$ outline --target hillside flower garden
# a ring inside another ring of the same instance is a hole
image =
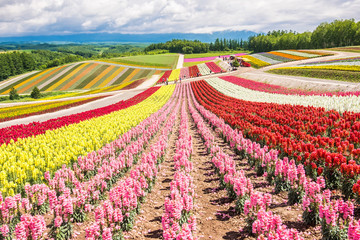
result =
[[[1,129],[0,145],[0,239],[120,239],[143,236],[178,240],[206,238],[214,218],[239,219],[232,229],[217,229],[229,232],[229,236],[247,236],[253,239],[360,239],[360,227],[358,212],[360,201],[360,107],[359,92],[315,92],[295,90],[268,84],[263,84],[232,76],[220,76],[192,82],[150,88],[129,99],[106,107],[46,121],[8,127]],[[221,72],[219,66],[212,62],[166,72],[162,77],[174,82],[181,75],[191,77]],[[289,50],[273,52],[274,58],[262,53],[253,62],[261,64],[267,60],[274,65],[282,58],[302,59],[319,56],[306,52]],[[227,212],[207,213],[206,200],[210,193],[219,195],[220,199],[213,201],[211,205],[227,204]],[[141,232],[137,230],[147,216],[157,224],[158,230]],[[87,98],[63,103],[57,102],[52,105],[34,104],[44,110],[91,100]],[[205,188],[201,183],[200,171],[212,179],[208,182],[212,187]],[[299,225],[289,223],[284,211],[288,211],[297,218]],[[14,114],[17,108],[0,109],[0,113]],[[154,195],[160,200],[149,203]],[[101,71],[113,71],[104,67]]]

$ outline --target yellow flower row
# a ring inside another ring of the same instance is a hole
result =
[[[90,119],[76,124],[72,124],[55,130],[48,131],[44,134],[39,135],[23,139],[20,139],[16,142],[11,141],[8,145],[4,144],[0,146],[0,187],[3,195],[12,195],[19,192],[26,183],[38,183],[43,181],[43,175],[45,171],[53,172],[60,168],[63,164],[70,165],[77,160],[78,156],[83,155],[89,152],[99,149],[106,144],[116,139],[121,135],[161,108],[169,99],[174,90],[175,85],[170,85],[162,87],[152,95],[142,102],[126,109],[118,111],[99,117]]]
[[[178,80],[180,75],[180,70],[182,69],[178,68],[180,69],[174,69],[171,73],[169,77],[168,81],[173,81]]]
[[[254,64],[258,67],[260,67],[269,66],[270,64],[254,57],[250,55],[247,55],[243,56],[243,57],[245,61],[249,60],[250,62]]]
[[[82,98],[73,100],[61,101],[49,102],[41,103],[29,104],[17,106],[2,108],[0,108],[0,119],[11,118],[16,117],[22,115],[34,113],[51,109],[59,107],[64,106],[83,101],[88,100],[94,98],[92,97],[88,97],[86,98]]]

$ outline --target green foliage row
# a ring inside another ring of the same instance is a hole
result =
[[[314,49],[347,46],[360,45],[360,21],[356,23],[354,19],[350,19],[346,20],[336,20],[330,23],[326,22],[322,23],[312,32],[297,33],[292,31],[273,31],[266,34],[260,34],[256,36],[249,37],[248,41],[245,45],[246,48],[255,52],[266,52],[274,50],[297,49]]]
[[[318,78],[335,80],[353,82],[360,82],[360,76],[359,72],[347,71],[336,70],[322,69],[307,69],[301,68],[297,69],[295,68],[287,69],[283,69],[279,68],[281,69],[273,69],[268,71],[268,72],[277,74],[286,75],[302,76],[307,77]]]
[[[147,52],[157,50],[167,50],[171,53],[182,53],[186,54],[197,53],[204,53],[209,51],[209,45],[208,43],[204,43],[200,41],[196,40],[192,41],[183,39],[184,40],[176,39],[171,40],[173,41],[168,41],[164,43],[160,43],[152,44],[146,47],[144,51]]]

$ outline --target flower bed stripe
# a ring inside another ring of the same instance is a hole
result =
[[[124,79],[121,83],[125,83],[129,81],[134,78],[135,75],[139,73],[141,69],[137,68],[138,69],[134,69],[130,75]]]
[[[30,106],[28,105],[23,107],[23,108],[6,112],[4,112],[0,111],[0,122],[8,121],[10,120],[22,118],[35,115],[54,112],[65,109],[84,104],[93,101],[98,100],[108,96],[100,96],[98,97],[94,97],[78,99],[74,100],[62,101],[53,102],[42,104]]]
[[[128,79],[128,76],[132,74],[132,72],[136,69],[132,68],[128,68],[116,81],[112,83],[112,85],[116,85],[122,83],[127,77]]]
[[[169,86],[156,91],[157,89],[151,89],[129,100],[125,104],[113,106],[112,109],[127,108],[120,111],[116,111],[100,117],[93,117],[79,123],[70,125],[50,131],[46,131],[45,134],[37,135],[35,137],[20,139],[16,142],[5,145],[0,149],[0,155],[5,156],[2,159],[3,163],[0,169],[6,175],[1,175],[0,182],[3,193],[11,195],[20,191],[26,182],[35,183],[43,179],[43,173],[48,170],[52,172],[64,164],[71,164],[76,161],[78,156],[94,150],[98,149],[107,143],[116,139],[118,135],[122,134],[134,126],[164,105],[175,87]],[[29,151],[29,145],[37,147]],[[147,97],[149,98],[137,104],[137,103]],[[24,147],[19,151],[19,145]],[[86,116],[80,115],[84,118],[89,116],[87,113]],[[153,95],[148,97],[148,93]],[[17,178],[16,182],[11,182]],[[112,108],[107,108],[108,111]]]
[[[310,106],[323,108],[329,110],[335,110],[340,112],[351,111],[356,112],[360,112],[360,96],[352,95],[344,96],[325,96],[315,95],[309,96],[301,95],[288,95],[255,91],[250,89],[239,86],[223,80],[219,78],[211,78],[206,80],[210,85],[219,91],[226,95],[234,98],[241,99],[246,101],[259,102],[273,103],[280,104],[289,104],[293,105]]]
[[[50,86],[48,87],[49,86],[45,87],[48,89],[43,89],[47,91],[52,91],[56,89],[62,85],[72,77],[76,74],[78,73],[84,68],[90,64],[88,63],[84,63],[78,66],[74,70],[72,69],[61,77],[61,79],[60,79]]]
[[[95,64],[90,64],[90,66],[85,69],[80,74],[75,77],[70,81],[68,82],[63,86],[58,90],[64,91],[63,90],[73,89],[75,84],[78,82],[80,82],[79,80],[88,74],[94,69],[99,66],[98,64],[94,63]]]
[[[101,88],[106,86],[110,86],[114,84],[113,83],[123,75],[128,69],[128,68],[121,67],[115,71],[109,76],[98,86],[96,87]]]
[[[280,94],[289,95],[300,95],[309,96],[313,95],[328,96],[349,96],[353,95],[356,96],[360,96],[360,91],[356,92],[328,92],[310,91],[295,89],[291,89],[281,86],[264,83],[251,80],[237,77],[233,76],[227,76],[223,77],[219,77],[222,79],[229,82],[239,86],[257,91],[264,92]]]
[[[277,51],[272,51],[268,53],[275,55],[277,55],[278,56],[287,58],[293,60],[302,60],[307,59],[306,57],[302,57],[288,54],[279,52]]]
[[[101,70],[101,73],[96,74],[96,77],[91,80],[90,82],[83,86],[84,90],[85,89],[88,89],[95,85],[96,83],[113,69],[116,67],[114,66],[106,66],[106,65],[102,68],[104,68],[102,72]],[[83,83],[81,84],[83,85]]]
[[[54,69],[55,68],[50,68],[52,69],[48,69],[39,73],[37,73],[26,79],[25,81],[21,80],[17,82],[16,81],[16,85],[13,85],[6,90],[1,93],[3,94],[7,94],[9,93],[11,88],[14,87],[16,89],[21,86],[28,83],[33,80],[37,78],[43,76],[41,75],[46,74],[50,71]]]

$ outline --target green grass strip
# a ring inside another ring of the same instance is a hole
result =
[[[107,65],[98,65],[100,66],[96,67],[92,73],[88,74],[88,76],[84,78],[85,79],[73,89],[81,89],[83,88],[94,79],[99,75],[106,69],[110,66]]]
[[[113,87],[113,85],[117,85],[119,84],[127,78],[135,69],[133,68],[129,68],[123,75],[112,84]]]

